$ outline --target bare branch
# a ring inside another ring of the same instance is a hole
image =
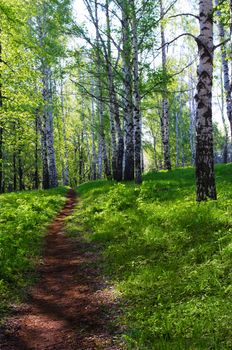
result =
[[[183,16],[190,16],[196,18],[198,20],[199,20],[199,16],[189,13],[183,13],[174,15],[168,17],[169,19],[178,17]]]
[[[9,65],[7,62],[0,58],[0,63],[2,63],[6,65],[12,72],[15,72]]]
[[[227,38],[227,39],[217,45],[214,46],[214,50],[215,50],[219,47],[224,45],[231,40],[229,39],[231,38]]]
[[[175,38],[168,42],[167,42],[163,45],[156,50],[158,50],[162,49],[164,46],[168,46],[180,38],[184,36],[189,36],[193,38],[198,44],[199,40],[197,37],[190,33],[183,33],[181,34]]]

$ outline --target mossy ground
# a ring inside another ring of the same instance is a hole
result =
[[[231,306],[232,288],[231,282],[232,270],[232,165],[217,165],[216,170],[218,200],[198,204],[195,200],[195,189],[194,170],[190,168],[178,169],[168,172],[150,173],[145,176],[142,186],[137,186],[132,183],[119,183],[100,181],[83,184],[78,190],[82,200],[72,219],[73,224],[69,224],[70,232],[82,232],[88,240],[98,242],[102,248],[104,259],[104,268],[106,274],[121,293],[122,303],[122,313],[119,321],[126,329],[123,336],[129,349],[149,350],[154,349],[161,350],[232,349],[232,310]]]

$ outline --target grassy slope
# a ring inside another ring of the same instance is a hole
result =
[[[127,332],[124,336],[126,340],[128,349],[186,350],[193,349],[232,349],[232,309],[231,304],[232,288],[231,284],[232,242],[232,165],[217,166],[218,201],[197,204],[195,200],[194,185],[194,173],[192,169],[176,170],[169,172],[152,173],[145,176],[142,186],[138,187],[131,183],[125,184],[101,181],[83,184],[79,189],[82,199],[82,206],[76,214],[80,224],[78,229],[87,232],[88,239],[100,242],[103,248],[106,272],[122,294],[123,313],[120,322],[127,325]]]
[[[33,267],[38,260],[41,250],[42,238],[48,223],[65,202],[65,198],[66,188],[52,189],[54,190],[21,192],[0,195],[0,314],[5,310],[10,300],[14,300],[18,297],[20,290],[31,282]]]

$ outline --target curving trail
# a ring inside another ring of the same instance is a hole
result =
[[[97,264],[99,258],[97,252],[85,242],[80,239],[74,240],[65,236],[65,217],[71,215],[77,200],[74,190],[69,190],[66,205],[48,229],[48,233],[45,240],[44,256],[43,263],[38,267],[39,283],[30,289],[26,302],[15,309],[13,315],[8,319],[4,328],[0,333],[0,350],[87,350],[102,349],[115,350],[120,348],[114,342],[114,338],[111,332],[110,320],[109,309],[114,309],[115,303],[111,290],[106,289]]]

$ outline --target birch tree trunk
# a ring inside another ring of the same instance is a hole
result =
[[[184,148],[183,131],[183,107],[182,103],[181,94],[178,95],[180,109],[179,114],[180,112],[179,121],[179,135],[181,147],[181,166],[184,167],[185,165],[185,155]]]
[[[213,135],[212,118],[212,92],[213,70],[213,57],[214,53],[213,36],[213,5],[212,0],[199,0],[199,11],[200,33],[197,39],[199,58],[199,63],[197,71],[198,79],[196,99],[197,105],[196,128],[196,169],[197,201],[205,201],[207,198],[216,199],[216,191],[214,169]]]
[[[142,183],[142,166],[143,168],[142,161],[142,126],[141,103],[141,98],[139,88],[139,69],[138,46],[138,27],[136,13],[136,9],[134,0],[130,0],[132,12],[132,24],[133,46],[133,85],[134,90],[133,92],[134,98],[133,103],[134,111],[133,109],[134,133],[134,156],[135,160],[134,164],[135,168],[135,182],[138,184]]]
[[[192,77],[191,75],[189,79],[190,82],[189,87],[190,85],[189,100],[189,116],[190,120],[189,129],[189,135],[190,145],[192,160],[192,165],[195,166],[196,151],[195,146],[195,124],[196,126],[195,120],[196,110],[195,106],[194,91]]]
[[[49,174],[48,165],[47,148],[46,135],[45,130],[45,126],[46,118],[44,114],[43,114],[42,118],[40,118],[38,119],[39,123],[39,127],[41,136],[41,147],[42,165],[42,181],[43,189],[48,189],[49,187]]]
[[[91,131],[92,135],[92,179],[95,180],[96,180],[97,176],[97,159],[95,141],[95,127],[96,129],[95,120],[95,110],[94,97],[92,97],[92,111],[91,109],[92,119]],[[94,95],[94,86],[92,82],[92,96]]]
[[[179,167],[179,115],[177,110],[176,113],[175,124],[176,130],[176,167]]]
[[[224,88],[226,95],[226,104],[227,116],[229,121],[230,127],[230,141],[232,144],[232,92],[231,87],[232,79],[230,78],[229,69],[229,64],[226,52],[226,44],[222,44],[224,45],[221,45],[221,54],[223,73]],[[225,41],[225,31],[223,23],[221,19],[221,11],[217,10],[217,14],[219,18],[218,24],[219,34],[222,43]],[[215,1],[216,7],[220,3],[216,0]]]
[[[165,91],[162,101],[162,108],[161,125],[162,141],[163,145],[164,159],[164,168],[168,170],[172,169],[171,168],[170,151],[169,130],[169,105],[168,100],[166,96],[165,97],[166,93]],[[166,72],[167,61],[166,50],[166,43],[164,29],[163,23],[161,21],[161,34],[162,56],[162,65],[164,73]],[[163,8],[163,4],[162,0],[160,0],[160,10],[161,18],[163,18],[164,14]]]
[[[153,140],[153,146],[154,156],[154,160],[155,170],[158,171],[158,170],[159,166],[158,168],[157,155],[157,138],[154,132],[153,131],[152,129],[151,132]]]
[[[64,186],[68,186],[69,184],[69,174],[68,155],[68,146],[67,142],[66,125],[66,115],[64,103],[64,97],[63,84],[63,80],[61,76],[61,108],[62,126],[62,130],[64,145],[64,165],[63,184]]]
[[[37,189],[39,188],[39,161],[38,157],[39,145],[39,117],[38,110],[36,110],[35,115],[35,134],[36,132],[35,139],[35,148],[34,152],[35,156],[35,162],[34,179],[34,188]]]
[[[48,161],[49,181],[49,185],[51,188],[59,186],[58,185],[57,172],[56,167],[55,152],[54,147],[53,124],[53,113],[52,94],[51,71],[51,70],[48,66],[45,70],[45,74],[44,79],[45,79],[44,90],[43,97],[44,95],[45,107],[45,114],[46,118],[45,127],[46,138],[47,150]]]
[[[113,76],[112,65],[111,44],[110,40],[111,32],[110,26],[109,7],[109,0],[106,0],[105,4],[106,12],[106,16],[107,38],[107,55],[106,59],[108,78],[108,85],[109,95],[110,107],[109,105],[110,113],[110,132],[111,136],[112,158],[112,173],[113,179],[117,180],[118,171],[117,168],[117,151],[118,151],[116,139],[115,117],[115,103],[114,92],[115,94],[114,87]]]
[[[98,89],[98,108],[100,124],[99,131],[99,168],[101,171],[99,171],[99,176],[101,177],[102,170],[101,170],[101,166],[100,162],[104,161],[103,162],[104,166],[104,172],[106,177],[109,178],[110,176],[110,170],[108,164],[108,160],[107,155],[105,138],[104,125],[104,115],[103,98],[102,91],[101,70],[101,59],[100,52],[99,31],[98,6],[97,0],[95,0],[95,17],[96,39],[96,45],[97,65]]]
[[[132,81],[131,58],[131,38],[129,18],[129,5],[127,0],[125,2],[124,0],[121,2],[122,16],[122,22],[123,44],[122,52],[123,68],[123,74],[124,96],[123,100],[124,108],[124,119],[125,141],[124,169],[124,180],[134,180],[134,136],[133,113]]]
[[[225,136],[223,150],[223,163],[227,163],[228,161],[228,141],[229,139],[228,130],[225,119],[224,110],[224,95],[223,78],[223,69],[221,66],[220,76],[221,84],[221,108],[220,106],[221,111],[222,120]],[[220,105],[220,103],[218,104]]]

